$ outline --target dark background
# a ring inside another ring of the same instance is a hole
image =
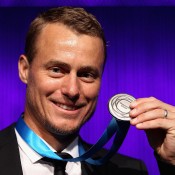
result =
[[[104,29],[108,43],[108,57],[102,81],[102,85],[100,93],[98,106],[93,118],[84,127],[81,131],[82,137],[91,143],[95,143],[99,138],[109,123],[112,116],[109,114],[107,105],[110,98],[114,95],[120,93],[127,93],[132,95],[136,98],[153,96],[157,98],[173,105],[175,104],[175,80],[174,76],[175,58],[175,6],[166,6],[164,1],[147,2],[143,1],[138,5],[136,0],[133,3],[121,1],[118,4],[114,2],[114,7],[111,6],[112,1],[102,1],[99,7],[99,1],[82,1],[81,2],[76,1],[75,6],[84,6],[87,10],[95,15],[101,23]],[[37,4],[41,1],[31,1],[25,4],[19,1],[5,1],[1,0],[0,5],[0,73],[0,130],[17,120],[24,108],[25,92],[25,85],[19,81],[18,75],[17,62],[20,54],[23,53],[24,46],[25,34],[32,19],[40,12],[48,8],[47,6],[55,6],[57,1],[53,1],[50,5],[47,0],[41,2],[45,5]],[[135,127],[131,126],[127,135],[119,151],[121,153],[135,157],[144,160],[148,168],[150,175],[159,175],[157,165],[153,155],[153,151],[150,147],[146,138],[144,131],[137,130]],[[173,5],[174,1],[166,1],[167,5]],[[109,149],[111,142],[104,146]],[[67,1],[72,6],[74,1]],[[56,5],[67,5],[64,2]],[[150,6],[144,6],[144,4]]]

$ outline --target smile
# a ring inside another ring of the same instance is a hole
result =
[[[77,108],[79,107],[74,106],[70,106],[63,104],[56,103],[57,106],[65,110],[72,111],[79,109]]]

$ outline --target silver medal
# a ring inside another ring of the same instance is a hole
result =
[[[128,120],[130,120],[129,111],[130,113],[130,108],[129,106],[131,102],[135,100],[135,98],[130,95],[126,94],[118,94],[114,96],[110,99],[109,104],[109,110],[111,114],[112,115],[116,118],[120,120],[130,121]]]

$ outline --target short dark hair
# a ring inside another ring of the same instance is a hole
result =
[[[60,23],[65,25],[71,29],[81,34],[86,34],[92,36],[101,38],[103,42],[104,46],[104,62],[106,58],[106,42],[103,30],[100,24],[96,18],[95,16],[90,13],[88,13],[84,8],[74,7],[64,6],[62,7],[52,8],[46,11],[39,14],[31,23],[26,37],[25,50],[25,55],[26,55],[29,62],[30,63],[31,63],[35,55],[37,50],[36,47],[36,40],[44,26],[45,26],[50,23],[50,24],[55,23]]]

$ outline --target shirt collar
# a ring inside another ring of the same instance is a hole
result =
[[[15,128],[15,132],[17,137],[18,145],[21,151],[29,158],[32,163],[34,163],[41,159],[43,157],[40,155],[29,146],[22,138],[19,134],[17,130]],[[66,148],[61,152],[64,152],[68,153],[73,157],[77,157],[79,156],[78,141],[78,137],[76,137],[72,143]],[[46,142],[45,142],[47,145],[51,150],[57,152]]]

